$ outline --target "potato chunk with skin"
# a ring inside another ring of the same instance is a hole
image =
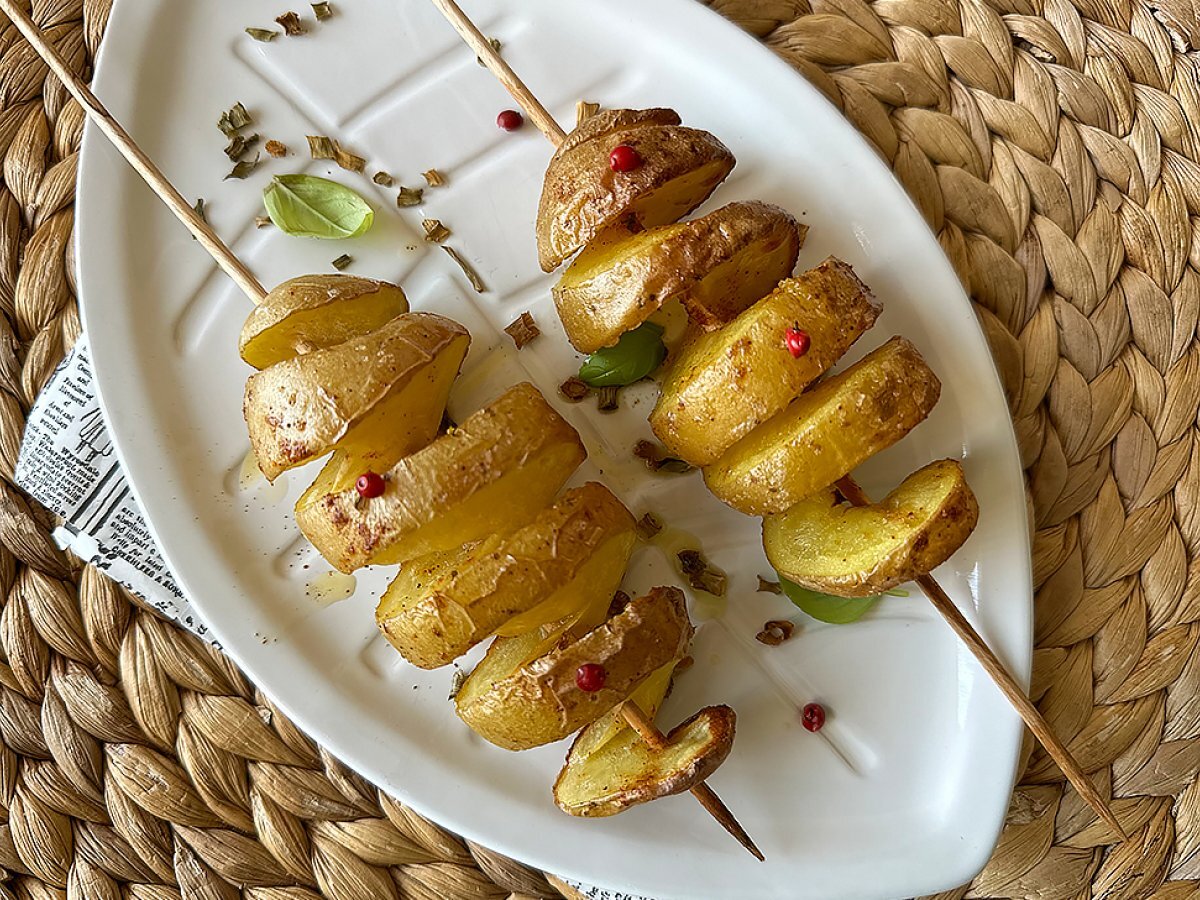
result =
[[[897,442],[928,416],[940,395],[940,383],[911,342],[897,336],[845,371],[822,382],[796,399],[787,409],[749,433],[702,473],[706,483],[715,496],[739,511],[755,516],[779,513],[836,481],[868,458]]]
[[[493,633],[522,634],[584,610],[594,602],[610,600],[619,585],[636,540],[633,516],[607,488],[594,482],[568,492],[530,523],[507,537],[492,536],[477,545],[452,552],[421,557],[406,564],[378,603],[375,620],[383,633],[408,661],[427,669],[448,664]]]
[[[601,817],[614,815],[636,805],[689,790],[711,776],[725,760],[732,749],[737,717],[729,706],[716,706],[703,709],[668,733],[666,747],[660,750],[649,747],[628,727],[591,754],[579,754],[575,751],[585,739],[587,729],[576,740],[554,786],[555,801],[559,808],[574,816]]]
[[[284,471],[337,450],[369,460],[383,447],[396,459],[430,442],[442,418],[447,394],[471,341],[465,328],[452,320],[432,313],[405,313],[366,336],[279,362],[250,376],[246,384],[243,407],[250,439],[263,474],[271,481]]]
[[[257,369],[315,350],[329,348],[345,341],[371,333],[399,315],[410,311],[404,292],[393,284],[360,277],[340,275],[306,275],[283,282],[270,292],[251,312],[244,323],[239,342],[242,358]]]
[[[949,558],[967,540],[978,520],[978,505],[958,461],[949,459],[933,462],[909,476],[882,501],[867,507],[854,507],[844,503],[833,488],[827,488],[802,501],[781,514],[763,519],[763,544],[772,566],[787,578],[811,590],[847,597],[861,597],[877,594],[928,573]]]
[[[297,524],[326,560],[345,573],[365,565],[403,562],[430,552],[453,549],[495,533],[506,533],[529,521],[548,504],[587,455],[577,432],[549,405],[535,387],[523,382],[424,448],[403,458],[383,473],[385,488],[383,495],[365,501],[352,486],[326,495],[307,493],[295,507]]]
[[[610,226],[620,223],[646,228],[674,222],[701,204],[732,170],[735,161],[729,150],[710,133],[680,126],[676,114],[662,110],[628,111],[612,110],[586,121],[558,148],[547,168],[536,221],[536,234],[540,267],[548,273]],[[623,144],[634,147],[643,162],[633,171],[614,172],[608,163],[612,149]]]
[[[872,327],[881,311],[878,302],[845,262],[831,258],[815,268],[780,282],[773,292],[757,302],[719,332],[699,335],[682,347],[665,374],[660,399],[649,417],[652,429],[672,454],[696,466],[709,465],[756,426],[783,410],[805,388],[836,363],[864,332]],[[785,345],[785,332],[794,326],[804,330],[810,337],[809,351],[799,358],[793,357]]]
[[[647,595],[630,601],[623,611],[587,633],[511,670],[512,655],[502,640],[496,643],[462,686],[455,699],[458,714],[472,729],[489,741],[506,749],[521,750],[557,741],[604,715],[662,666],[683,655],[693,632],[682,591],[677,588],[655,588]],[[607,673],[602,689],[587,693],[576,685],[576,670],[585,663],[601,664]]]
[[[782,209],[760,202],[731,203],[708,215],[692,221],[650,229],[631,235],[619,224],[591,242],[567,269],[552,294],[570,342],[584,354],[615,344],[623,333],[637,327],[669,300],[680,299],[698,325],[709,330],[725,324],[764,295],[792,271],[806,229]]]

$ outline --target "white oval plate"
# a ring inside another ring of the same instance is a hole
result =
[[[769,574],[755,521],[730,511],[706,493],[698,476],[652,477],[629,451],[648,432],[649,386],[630,392],[617,415],[561,403],[554,389],[580,362],[563,337],[535,259],[532,223],[549,146],[532,127],[505,135],[493,120],[511,102],[427,2],[335,1],[336,16],[302,36],[258,44],[242,32],[282,11],[241,4],[119,1],[113,13],[96,79],[97,91],[187,196],[206,198],[210,220],[267,284],[328,266],[343,251],[354,257],[353,272],[402,281],[415,306],[452,315],[470,328],[475,341],[450,409],[460,419],[517,380],[534,380],[581,432],[592,455],[579,476],[608,482],[636,513],[649,509],[699,537],[707,554],[731,574],[728,611],[698,628],[695,668],[681,679],[661,718],[670,725],[705,703],[730,703],[739,715],[736,749],[712,782],[768,856],[758,864],[683,796],[604,820],[574,820],[555,810],[550,793],[566,744],[514,755],[484,744],[459,723],[446,700],[451,671],[421,672],[403,663],[376,634],[371,609],[390,572],[361,573],[353,599],[322,606],[305,592],[326,567],[307,550],[291,519],[291,502],[316,470],[289,473],[282,489],[240,488],[237,475],[247,451],[240,401],[247,368],[237,357],[236,337],[248,304],[96,133],[88,131],[81,170],[78,236],[83,308],[105,410],[134,489],[179,581],[230,653],[299,724],[347,763],[422,813],[491,848],[566,877],[658,897],[906,897],[960,884],[982,868],[1002,824],[1019,748],[1019,720],[919,594],[889,599],[859,625],[832,628],[806,619],[780,597],[755,592],[757,574]],[[736,152],[739,166],[705,209],[737,199],[764,198],[788,208],[811,227],[801,268],[834,253],[850,261],[885,304],[884,316],[853,357],[899,332],[915,341],[944,382],[942,401],[926,424],[860,471],[867,488],[881,495],[919,465],[942,456],[962,457],[982,508],[980,528],[938,577],[1017,673],[1029,670],[1031,589],[1023,484],[1007,410],[981,331],[938,244],[890,174],[848,124],[802,79],[751,38],[689,0],[609,0],[603,3],[468,2],[485,32],[503,40],[505,56],[565,124],[580,96],[612,106],[672,105],[688,124],[712,130]],[[377,207],[377,224],[366,237],[343,243],[297,240],[251,225],[270,174],[302,170],[328,174],[362,191]],[[306,158],[305,134],[329,134],[411,186],[432,166],[447,173],[449,185],[427,190],[424,208],[398,211],[392,191]],[[237,100],[253,112],[255,131],[288,144],[294,155],[266,162],[248,181],[228,180],[217,116]],[[421,216],[441,218],[491,290],[477,296],[443,252],[419,239]],[[636,555],[627,589],[680,581],[658,549]],[[531,310],[545,335],[519,354],[500,330],[523,310]],[[776,649],[752,640],[764,621],[782,615],[803,623],[798,637]],[[825,702],[831,719],[819,737],[802,730],[793,703]]]

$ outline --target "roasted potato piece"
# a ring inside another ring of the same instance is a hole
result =
[[[680,298],[696,323],[707,330],[723,326],[768,292],[793,270],[805,229],[781,208],[758,202],[732,203],[706,216],[688,222],[649,229],[632,236],[619,225],[590,243],[568,268],[552,293],[569,340],[581,352],[588,353],[615,344],[622,334],[640,325],[668,300]]]
[[[873,295],[845,262],[831,258],[816,268],[780,282],[777,288],[716,333],[700,335],[682,347],[665,374],[660,398],[650,416],[651,428],[672,454],[698,467],[710,464],[756,426],[783,410],[801,391],[832,366],[876,320],[881,310]],[[795,359],[785,346],[785,332],[794,326],[804,330],[810,337],[809,352]]]
[[[667,746],[660,750],[651,748],[631,729],[626,729],[592,753],[585,755],[575,752],[587,736],[587,729],[576,739],[554,786],[554,799],[560,809],[574,816],[599,817],[614,815],[636,805],[689,790],[712,775],[732,750],[736,724],[735,712],[728,705],[703,708],[667,734]]]
[[[877,594],[931,571],[955,553],[973,531],[978,519],[978,505],[958,461],[947,459],[932,463],[910,475],[881,502],[865,507],[853,507],[845,503],[831,486],[805,499],[783,513],[763,520],[763,543],[769,561],[780,574],[809,589],[845,597],[862,597]]]
[[[381,452],[391,457],[388,463],[427,444],[433,437],[442,418],[448,392],[466,354],[470,339],[467,329],[452,320],[432,313],[405,313],[366,336],[279,362],[250,376],[245,387],[244,412],[251,443],[263,474],[271,481],[287,469],[307,463],[337,448],[350,457],[372,460]]]
[[[612,110],[587,120],[567,138],[552,157],[545,176],[536,223],[538,254],[542,269],[548,273],[607,228],[621,222],[630,232],[674,222],[701,204],[730,172],[735,162],[729,150],[711,134],[678,125],[678,116],[669,110],[628,111]],[[608,161],[612,149],[621,144],[632,146],[643,160],[640,166],[628,172],[613,172]]]
[[[400,287],[384,282],[355,276],[332,274],[301,276],[279,284],[247,317],[238,341],[242,359],[259,370],[300,354],[331,347],[350,339],[366,335],[409,310],[407,299]]]
[[[593,482],[571,490],[529,524],[508,536],[492,536],[476,545],[448,553],[424,556],[407,563],[382,597],[376,611],[376,622],[383,633],[409,662],[427,669],[448,664],[493,633],[520,635],[583,610],[597,602],[610,600],[622,579],[636,539],[634,517],[606,487]]]
[[[331,493],[307,492],[296,505],[295,516],[302,531],[329,562],[345,573],[365,565],[403,562],[427,553],[457,548],[495,533],[506,533],[528,522],[547,505],[587,455],[577,432],[551,408],[535,387],[523,382],[424,448],[403,458],[384,473],[385,491],[381,496],[363,501],[353,486]]]
[[[845,371],[801,394],[787,409],[745,436],[713,464],[703,470],[704,481],[716,496],[734,508],[751,515],[778,514],[837,480],[862,462],[901,439],[928,415],[940,395],[940,383],[911,342],[897,336]]]
[[[493,744],[516,751],[557,741],[599,718],[628,696],[656,670],[683,655],[693,632],[683,594],[678,588],[654,588],[649,594],[631,601],[622,612],[587,633],[513,669],[513,646],[499,639],[461,687],[455,699],[458,715],[474,730]],[[576,685],[576,670],[586,662],[602,665],[607,673],[603,689],[586,693]]]

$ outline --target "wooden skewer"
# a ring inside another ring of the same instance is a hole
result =
[[[227,275],[234,280],[252,302],[260,303],[267,293],[262,284],[179,192],[91,91],[87,84],[74,73],[37,25],[15,0],[0,0],[0,8],[42,58],[72,96],[130,164],[185,226]]]
[[[692,794],[710,814],[721,825],[748,851],[760,861],[765,861],[765,857],[720,798],[706,783],[702,782],[689,790]],[[667,748],[667,738],[659,731],[634,702],[628,700],[622,703],[621,712],[626,721],[640,736],[647,745],[656,750],[661,751]]]
[[[551,115],[454,0],[430,0],[484,64],[498,79],[529,118],[556,148],[562,143],[567,135]],[[761,862],[764,856],[730,811],[710,787],[703,783],[690,790],[704,809],[744,847]],[[622,706],[622,713],[626,720],[649,746],[655,749],[666,747],[666,739],[636,705],[626,701]]]
[[[1128,836],[1105,799],[1101,796],[1069,750],[1054,733],[1048,723],[1001,661],[957,607],[932,575],[926,574],[915,580],[936,609],[971,652],[1088,805],[1125,841]],[[854,506],[870,506],[870,499],[851,476],[846,476],[835,484],[839,492]]]
[[[505,87],[535,125],[555,147],[559,146],[567,135],[556,121],[496,50],[454,0],[431,0],[434,4],[483,63]]]

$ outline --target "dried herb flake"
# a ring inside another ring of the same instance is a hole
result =
[[[566,399],[571,402],[580,402],[590,394],[591,388],[584,382],[576,376],[572,376],[562,383],[559,387],[560,394]]]
[[[318,21],[328,20],[333,14],[333,10],[329,2],[319,2],[311,4],[315,16]]]
[[[366,160],[344,149],[339,142],[324,136],[318,136],[308,135],[307,139],[309,144],[311,158],[318,160],[327,159],[332,160],[340,167],[349,171],[362,172],[365,166]]]
[[[662,531],[663,525],[660,519],[652,513],[647,512],[636,523],[635,528],[637,535],[642,539],[648,541],[652,539]]]
[[[602,412],[613,412],[619,408],[619,394],[620,388],[616,386],[606,386],[598,389],[597,393],[598,397],[598,410]]]
[[[256,216],[254,220],[256,228],[264,228],[273,225],[273,223],[269,216]]]
[[[277,140],[269,140],[265,143],[264,148],[269,155],[275,158],[280,158],[286,156],[289,151],[286,145]]]
[[[275,39],[281,33],[274,30],[254,27],[246,27],[245,32],[256,41],[265,42],[269,42]]]
[[[193,208],[202,221],[207,222],[206,209],[206,204],[205,199],[201,198],[196,201]]]
[[[660,446],[650,440],[638,440],[633,449],[633,454],[638,458],[643,460],[651,471],[678,474],[682,474],[692,471],[693,467],[682,459],[666,455]]]
[[[577,102],[576,109],[576,119],[577,125],[581,124],[586,120],[597,114],[601,108],[600,104],[583,100],[582,99]]]
[[[477,293],[485,293],[487,289],[482,280],[472,266],[454,248],[444,245],[439,245],[459,266]]]
[[[339,271],[343,271],[353,262],[353,258],[347,254],[343,254],[331,262],[332,267]]]
[[[787,620],[768,620],[756,636],[757,641],[769,646],[778,646],[792,637],[795,631],[795,624]]]
[[[245,154],[259,141],[260,137],[257,133],[246,136],[235,133],[231,138],[229,143],[224,150],[225,153],[230,160],[235,162],[240,161]]]
[[[429,187],[438,187],[444,185],[446,182],[445,176],[438,170],[432,168],[422,173]]]
[[[530,313],[526,311],[504,329],[505,333],[509,335],[518,350],[522,349],[541,334],[540,330]]]
[[[453,673],[452,680],[447,700],[454,700],[467,679],[467,672],[456,668]]]
[[[228,110],[222,113],[218,121],[217,126],[226,137],[232,138],[239,130],[247,125],[251,124],[252,120],[242,103],[238,102]]]
[[[397,205],[402,208],[411,207],[421,204],[423,197],[423,189],[417,189],[400,186],[399,193],[397,199]]]
[[[439,220],[435,219],[426,219],[422,221],[422,226],[425,232],[425,240],[429,242],[438,243],[442,242],[451,235],[451,231]]]
[[[387,171],[379,171],[372,176],[372,180],[375,184],[386,187],[391,187],[394,183],[394,179]]]
[[[693,588],[721,597],[725,595],[727,586],[727,575],[723,570],[710,564],[698,550],[682,550],[677,553],[677,558],[681,572]]]
[[[758,583],[757,592],[763,592],[775,594],[782,594],[782,589],[779,582],[772,581],[765,579],[760,575],[758,578]]]
[[[306,33],[307,29],[304,25],[300,16],[292,10],[280,16],[275,21],[284,28],[285,33],[289,36],[299,36]]]
[[[261,158],[261,154],[256,154],[254,158],[250,160],[244,160],[237,162],[231,171],[224,180],[234,179],[243,180],[249,176],[258,166]]]

